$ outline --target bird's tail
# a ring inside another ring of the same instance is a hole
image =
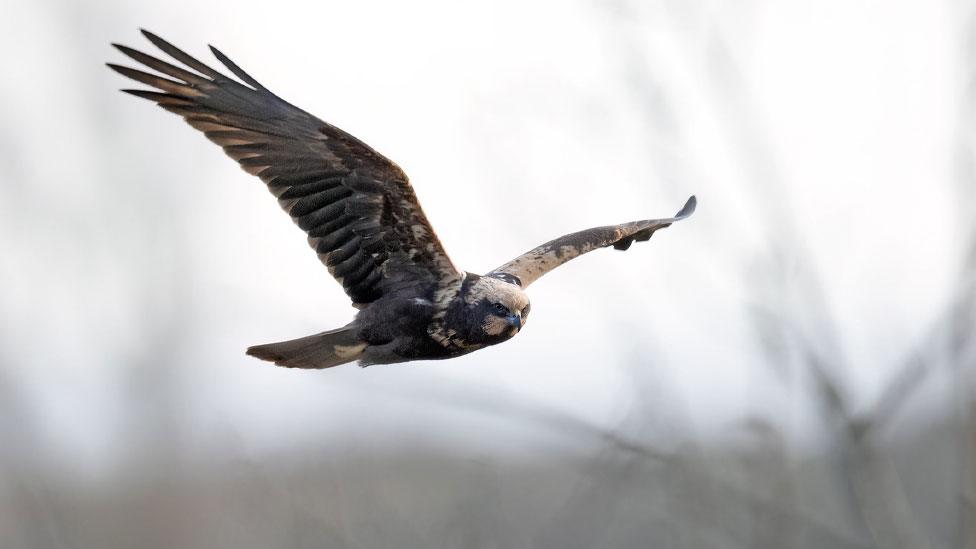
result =
[[[271,361],[278,365],[293,368],[318,369],[328,368],[356,360],[362,355],[368,345],[358,338],[358,326],[351,324],[344,327],[292,340],[248,347],[247,354],[263,360]]]

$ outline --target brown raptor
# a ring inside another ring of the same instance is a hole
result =
[[[355,137],[280,99],[214,47],[211,52],[239,81],[224,75],[146,30],[144,36],[183,67],[115,43],[121,52],[155,73],[109,63],[110,68],[155,90],[124,89],[127,93],[150,100],[178,115],[220,146],[248,172],[262,179],[283,208],[306,234],[310,245],[359,310],[352,322],[343,327],[293,340],[250,347],[246,353],[283,366],[302,368],[326,368],[357,360],[361,366],[455,357],[510,339],[524,326],[530,307],[524,289],[543,274],[584,253],[609,245],[624,251],[634,242],[648,240],[655,231],[692,214],[697,203],[693,195],[674,217],[594,228],[563,236],[527,252],[482,276],[460,270],[451,262],[425,216],[405,173],[395,164]]]

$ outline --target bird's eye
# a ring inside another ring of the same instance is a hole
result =
[[[509,314],[508,308],[502,304],[500,303],[495,303],[493,306],[494,310],[500,314],[506,315]]]

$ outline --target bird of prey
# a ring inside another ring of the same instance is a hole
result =
[[[357,360],[361,366],[457,357],[510,339],[525,325],[531,307],[525,289],[542,275],[578,256],[605,246],[625,251],[633,242],[647,241],[655,231],[691,215],[697,203],[693,195],[674,217],[598,227],[562,236],[533,249],[482,276],[460,270],[450,260],[424,214],[406,175],[398,166],[350,134],[282,100],[211,45],[212,53],[238,80],[226,76],[150,32],[141,32],[152,43],[183,67],[116,43],[115,48],[156,74],[110,63],[108,67],[155,90],[127,89],[121,91],[152,101],[181,117],[219,146],[249,173],[259,177],[298,226],[307,233],[309,244],[358,309],[353,321],[343,327],[293,340],[249,347],[247,354],[291,368],[327,368]]]

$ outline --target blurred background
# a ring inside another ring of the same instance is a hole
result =
[[[0,548],[631,548],[976,548],[976,56],[976,3],[959,1],[656,0],[499,2],[164,2],[0,0],[0,252]],[[403,166],[456,265],[473,272],[485,271],[550,238],[586,227],[673,214],[691,193],[699,196],[698,214],[624,253],[599,250],[532,285],[532,320],[514,341],[451,361],[293,372],[244,356],[246,346],[300,336],[347,323],[355,311],[265,188],[177,117],[116,90],[132,85],[104,67],[106,61],[130,63],[108,45],[117,41],[156,54],[137,28],[146,27],[212,65],[211,42],[282,97],[358,136]]]

